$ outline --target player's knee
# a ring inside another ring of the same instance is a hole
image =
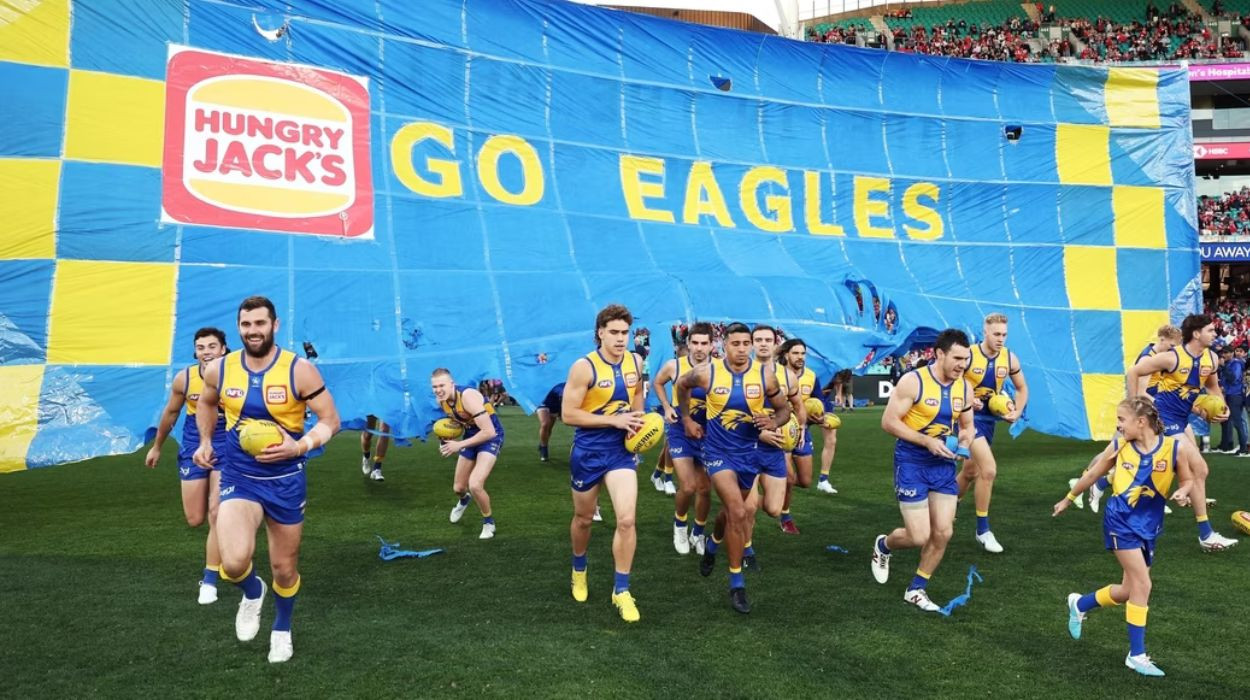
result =
[[[997,469],[996,464],[991,462],[981,466],[978,473],[977,478],[983,481],[994,481],[997,474]]]
[[[479,498],[485,495],[486,493],[484,481],[470,481],[469,486],[469,491],[475,498]]]
[[[686,498],[692,498],[696,493],[696,489],[694,485],[687,480],[683,481],[680,481],[677,488],[679,494]]]
[[[205,513],[201,511],[202,512],[188,512],[184,514],[188,526],[192,528],[197,528],[205,522]]]
[[[298,572],[295,564],[292,560],[291,562],[273,562],[271,566],[271,570],[274,582],[282,587],[287,588],[293,585],[298,578]]]
[[[590,530],[593,520],[592,514],[587,514],[575,513],[572,520],[572,526],[577,529],[582,530]]]
[[[720,511],[726,516],[727,520],[735,526],[739,526],[747,520],[748,516],[748,508],[743,504],[732,504]]]
[[[800,472],[796,477],[795,484],[801,488],[809,488],[812,482],[812,476],[810,472],[806,474]]]
[[[632,514],[619,514],[616,519],[616,529],[619,531],[632,531],[635,527],[635,516]]]
[[[453,482],[453,492],[458,496],[467,492],[469,488],[467,481],[462,481],[460,482]]]
[[[944,524],[931,529],[928,540],[936,544],[945,544],[949,542],[953,535],[953,526],[949,524]]]
[[[773,505],[768,503],[764,503],[763,508],[766,514],[770,517],[775,518],[779,517],[783,506],[780,504]]]
[[[1209,473],[1209,467],[1207,463],[1204,459],[1199,458],[1190,466],[1195,480],[1205,480]]]
[[[231,554],[228,555],[224,550],[221,554],[221,572],[227,578],[233,580],[240,580],[246,572],[250,564],[250,560]]]

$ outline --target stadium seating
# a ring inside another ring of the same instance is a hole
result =
[[[911,7],[911,19],[904,19],[886,16],[885,21],[892,29],[922,26],[929,28],[952,21],[956,24],[962,20],[969,24],[998,26],[1014,17],[1023,20],[1029,19],[1020,3],[1009,0],[984,0],[984,1],[955,4],[947,4],[935,7]]]

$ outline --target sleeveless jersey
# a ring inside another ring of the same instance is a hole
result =
[[[440,407],[447,416],[461,425],[466,429],[465,437],[471,437],[479,430],[473,417],[463,406],[462,396],[465,390],[473,388],[467,385],[457,385],[450,400],[440,402]],[[488,414],[497,434],[502,434],[502,427],[496,414],[496,410],[492,403],[484,398],[483,410]]]
[[[817,380],[814,371],[804,366],[803,372],[799,373],[797,381],[799,392],[799,399],[802,401],[812,396],[816,388]]]
[[[198,402],[203,389],[202,367],[197,363],[186,369],[186,379],[184,395],[184,405],[186,416],[183,426],[183,436],[180,446],[179,455],[189,458],[199,446],[200,435],[196,419],[196,414]],[[219,405],[217,419],[214,430],[214,450],[223,450],[219,437],[224,436],[225,424],[225,418],[224,413]]]
[[[742,373],[735,373],[730,370],[724,358],[711,360],[709,387],[706,396],[707,427],[704,442],[705,449],[736,454],[755,450],[760,432],[752,420],[754,415],[765,411],[766,366],[752,359]]]
[[[1192,409],[1193,404],[1215,367],[1215,354],[1209,349],[1203,350],[1201,356],[1193,357],[1182,345],[1172,349],[1175,360],[1172,370],[1161,372],[1156,394],[1156,405],[1165,423],[1179,421],[1183,425]]]
[[[967,394],[968,382],[961,377],[951,384],[943,384],[936,379],[931,366],[910,371],[919,378],[920,387],[918,395],[913,405],[903,417],[904,424],[926,435],[941,439],[955,433],[961,412],[971,409],[971,403]],[[899,439],[896,445],[896,451],[928,459],[933,457],[928,450],[921,446]]]
[[[1011,369],[1010,364],[1010,351],[1004,346],[992,359],[984,354],[981,343],[975,343],[971,349],[971,358],[967,371],[968,379],[972,385],[974,396],[986,402],[994,394],[1002,391]]]
[[[631,412],[633,404],[632,399],[641,389],[641,373],[635,355],[631,352],[626,352],[620,363],[615,364],[608,362],[597,349],[584,357],[592,367],[592,378],[580,408],[585,411],[599,415],[614,415]],[[576,447],[593,450],[622,450],[627,431],[611,427],[597,428],[576,427],[573,441]]]
[[[1162,372],[1155,372],[1149,376],[1146,392],[1151,396],[1157,395],[1159,385],[1162,380]],[[1136,364],[1147,358],[1155,356],[1157,353],[1153,343],[1149,343],[1139,354],[1134,363]]]
[[[303,468],[304,456],[276,463],[260,463],[240,447],[238,432],[242,421],[248,419],[260,419],[274,421],[297,440],[303,435],[306,405],[295,389],[294,368],[299,359],[294,353],[280,348],[269,366],[262,370],[253,372],[244,365],[242,350],[235,351],[222,358],[220,368],[220,404],[225,412],[227,445],[226,467],[233,472],[256,478],[275,478],[299,472]]]
[[[690,392],[690,399],[691,417],[701,425],[706,425],[706,390],[702,387],[691,387]],[[677,402],[676,380],[694,368],[688,356],[676,358],[676,373],[670,391],[670,403],[676,410],[680,417],[681,409]]]
[[[1117,438],[1113,445],[1118,447],[1115,464],[1108,476],[1111,486],[1105,505],[1104,523],[1109,534],[1126,533],[1148,540],[1154,540],[1162,530],[1166,501],[1175,480],[1178,443],[1175,437],[1160,436],[1158,442],[1150,452],[1141,453],[1132,442]]]

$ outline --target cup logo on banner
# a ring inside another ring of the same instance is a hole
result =
[[[373,193],[370,168],[369,99],[367,79],[313,67],[271,62],[171,46],[167,67],[162,217],[167,222],[371,239],[373,235]]]

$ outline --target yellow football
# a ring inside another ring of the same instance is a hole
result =
[[[277,424],[271,421],[256,419],[244,419],[238,429],[238,436],[240,445],[243,450],[253,456],[261,454],[268,447],[283,444],[284,434]]]
[[[835,414],[829,413],[824,416],[823,423],[823,427],[833,430],[839,429],[842,423],[840,417]]]
[[[660,444],[664,433],[665,425],[664,419],[658,413],[651,412],[644,414],[643,425],[634,433],[625,437],[625,448],[632,453],[644,452],[654,448]]]
[[[801,431],[796,416],[791,414],[789,420],[779,428],[781,432],[782,442],[781,449],[785,451],[792,451],[797,447]]]
[[[460,438],[465,432],[464,427],[459,423],[449,418],[443,418],[435,421],[432,431],[437,438],[444,440],[452,440]]]
[[[1235,528],[1248,535],[1250,535],[1250,513],[1243,511],[1236,511],[1231,516],[1232,522]]]
[[[812,423],[820,422],[824,415],[824,404],[820,399],[812,397],[805,400],[804,405],[807,415],[808,421]]]
[[[1225,402],[1221,397],[1210,394],[1202,394],[1195,400],[1194,405],[1200,415],[1204,418],[1208,420],[1221,415],[1227,410],[1227,406]]]
[[[988,410],[995,416],[1001,417],[1015,410],[1015,405],[1013,399],[1008,395],[1001,393],[996,393],[990,397],[987,403]]]

